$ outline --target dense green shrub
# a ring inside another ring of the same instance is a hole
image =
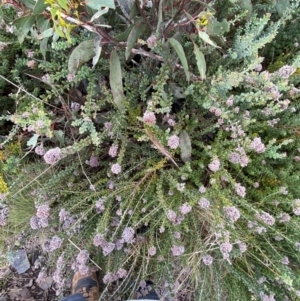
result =
[[[192,2],[154,1],[152,7],[133,5],[130,10],[122,0],[114,11],[114,1],[107,1],[108,11],[98,6],[102,14],[90,22],[97,0],[88,6],[72,6],[71,11],[56,1],[21,2],[26,14],[13,22],[18,29],[8,39],[13,42],[16,37],[35,53],[28,59],[26,53],[0,75],[17,84],[8,96],[15,101],[15,109],[1,119],[14,123],[13,129],[3,143],[0,159],[2,198],[0,212],[1,238],[8,234],[43,237],[42,246],[49,257],[49,273],[53,273],[57,294],[64,294],[68,264],[84,273],[89,268],[100,267],[104,286],[101,298],[129,297],[134,293],[142,280],[154,279],[160,289],[164,284],[174,297],[205,300],[298,300],[300,289],[299,268],[300,234],[300,201],[298,185],[300,157],[299,126],[299,79],[300,57],[292,35],[283,44],[275,42],[278,37],[295,30],[292,19],[299,13],[299,1],[234,1]],[[75,27],[77,17],[84,23]],[[102,26],[112,26],[113,30]]]

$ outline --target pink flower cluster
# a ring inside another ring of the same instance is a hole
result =
[[[89,165],[92,167],[97,167],[99,166],[99,162],[98,157],[94,156],[91,156],[89,161]]]
[[[202,185],[199,189],[200,194],[201,193],[205,193],[206,192],[206,188]]]
[[[43,156],[46,152],[46,151],[42,145],[38,145],[37,147],[36,145],[35,152],[35,153],[41,156]]]
[[[156,117],[154,113],[152,112],[150,112],[146,111],[143,116],[143,122],[150,126],[154,125],[156,122]]]
[[[49,251],[51,252],[61,247],[62,243],[63,242],[61,238],[55,235],[55,237],[54,235],[50,241],[49,247]]]
[[[223,209],[225,213],[225,214],[230,221],[234,223],[235,222],[240,218],[240,213],[238,209],[234,206],[227,206],[223,208]]]
[[[205,255],[202,259],[202,260],[204,264],[204,265],[208,266],[212,264],[213,262],[213,257],[209,255]]]
[[[0,210],[0,226],[4,226],[6,225],[9,212],[9,210],[7,206],[5,206],[1,209]]]
[[[281,77],[285,79],[288,79],[296,70],[297,69],[293,67],[288,65],[284,65],[286,66],[281,67],[276,73]]]
[[[295,215],[300,216],[300,199],[295,199],[293,205],[292,204],[293,211]]]
[[[103,278],[103,283],[106,284],[114,282],[118,280],[119,279],[124,279],[127,275],[127,271],[125,269],[121,268],[120,268],[116,271],[118,272],[112,273],[110,272],[106,274]]]
[[[220,167],[220,160],[217,158],[213,160],[208,166],[209,169],[214,172],[218,171]]]
[[[52,277],[56,287],[56,294],[57,296],[61,294],[62,291],[65,287],[65,279],[63,276],[63,272],[65,264],[64,256],[63,252],[59,257],[56,263],[56,269]]]
[[[60,148],[58,147],[56,147],[56,148],[48,150],[44,155],[43,157],[46,163],[50,165],[53,165],[57,163],[63,156]]]
[[[116,248],[116,244],[112,243],[106,241],[103,234],[96,234],[93,240],[94,245],[96,246],[100,246],[102,249],[103,255],[106,256],[109,254]],[[124,240],[120,241],[121,245],[117,248],[121,249],[123,246],[123,241]]]
[[[112,165],[111,168],[111,172],[115,174],[119,174],[121,172],[121,168],[120,164],[116,163]]]
[[[89,258],[89,252],[86,250],[81,250],[78,254],[76,258],[76,262],[77,268],[80,273],[80,274],[84,275],[88,274],[89,270],[88,266],[86,264]]]
[[[187,202],[185,203],[179,207],[179,211],[184,215],[188,213],[192,210],[192,208]]]
[[[98,200],[97,200],[95,204],[96,210],[96,211],[98,214],[104,211],[105,209],[105,204],[104,206],[105,199],[100,199]]]
[[[253,229],[253,231],[259,234],[265,233],[268,230],[264,227],[260,226],[258,226],[258,223],[256,221],[252,222],[254,221],[248,221],[248,227],[249,229]]]
[[[156,253],[156,247],[152,246],[148,249],[148,252],[149,256],[154,256]]]
[[[71,227],[76,221],[77,220],[77,216],[75,215],[71,215],[70,212],[67,211],[63,208],[62,208],[59,213],[59,220],[62,225],[62,229],[66,230],[67,229]],[[72,229],[75,231],[76,231],[76,229]],[[78,226],[80,226],[79,224]]]
[[[244,167],[248,165],[249,161],[248,157],[247,156],[243,147],[238,147],[235,152],[230,152],[229,156],[228,157],[229,161],[234,164],[240,164],[241,167]]]
[[[250,147],[252,149],[256,152],[258,153],[262,153],[265,152],[266,149],[264,144],[262,142],[260,137],[256,137],[258,138],[253,138],[255,139],[251,142]]]
[[[235,186],[236,193],[240,196],[244,198],[246,195],[246,188],[239,183],[236,183]]]
[[[171,249],[173,256],[179,256],[183,254],[185,250],[184,246],[176,246],[174,245]]]
[[[281,223],[285,223],[289,221],[290,221],[291,217],[289,214],[285,213],[281,213],[279,216],[280,220],[278,221]]]
[[[114,145],[111,145],[108,152],[109,156],[113,158],[117,156],[118,150],[118,145],[112,144]]]
[[[48,218],[50,214],[50,208],[48,204],[44,204],[42,205],[37,205],[36,207],[37,211],[36,216],[33,216],[30,220],[30,225],[32,229],[36,229],[43,228],[47,227],[49,225]]]
[[[210,207],[210,202],[209,200],[205,198],[201,198],[199,202],[198,203],[201,208],[206,209]]]
[[[262,211],[261,213],[256,213],[255,216],[257,219],[261,221],[267,225],[271,226],[275,224],[275,218],[273,216],[266,212]]]
[[[171,149],[175,149],[178,148],[179,144],[180,141],[178,136],[177,135],[173,135],[169,137],[168,141],[168,145]]]
[[[133,243],[135,241],[134,236],[135,232],[133,228],[129,227],[128,227],[124,229],[122,235],[123,240],[124,238],[124,242],[129,243]]]

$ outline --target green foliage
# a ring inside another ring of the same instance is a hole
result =
[[[114,2],[89,1],[83,2],[47,1],[48,11],[43,1],[23,3],[27,7],[25,15],[15,17],[20,7],[2,8],[9,11],[3,28],[13,21],[19,29],[13,33],[0,32],[6,46],[1,52],[1,97],[9,98],[15,109],[7,113],[3,105],[1,119],[8,128],[1,142],[0,165],[1,178],[0,205],[1,245],[6,249],[5,236],[16,237],[22,232],[26,237],[43,235],[42,248],[49,256],[48,273],[53,274],[58,256],[64,256],[66,264],[81,268],[75,260],[79,250],[87,250],[91,256],[87,266],[100,266],[103,289],[100,299],[110,299],[119,294],[122,299],[133,298],[140,280],[154,279],[158,288],[168,284],[169,293],[178,299],[183,298],[202,300],[259,300],[273,297],[277,300],[299,300],[300,201],[298,185],[300,176],[299,55],[295,42],[297,27],[292,21],[299,12],[299,1],[215,1],[209,5],[200,0],[177,3],[171,1],[152,2],[153,7],[121,0],[115,12]],[[47,248],[54,234],[62,238],[62,245],[54,251]],[[56,285],[57,294],[63,294],[63,277],[68,275],[66,269]],[[126,277],[115,277],[121,267],[127,271]],[[279,44],[279,39],[287,33],[291,35]]]

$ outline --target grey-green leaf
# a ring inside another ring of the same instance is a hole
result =
[[[185,162],[190,161],[191,157],[192,150],[190,137],[189,137],[188,133],[184,130],[180,133],[179,138],[179,146],[181,151],[180,155],[183,162]]]
[[[110,59],[110,74],[109,78],[111,89],[113,96],[115,105],[117,106],[120,111],[123,111],[124,109],[123,101],[124,97],[123,87],[122,78],[121,66],[119,57],[115,49],[111,52]]]
[[[174,48],[177,53],[180,60],[186,76],[188,82],[190,80],[190,76],[188,68],[188,63],[182,46],[176,39],[172,38],[170,38],[169,41]]]
[[[221,48],[218,46],[212,41],[207,33],[203,31],[199,31],[198,33],[200,38],[205,42],[217,48]]]
[[[290,8],[291,6],[290,1],[288,0],[277,0],[276,3],[276,7],[277,11],[280,16],[284,16],[283,15],[286,9]]]
[[[125,57],[127,61],[131,53],[131,51],[134,46],[134,45],[139,37],[140,37],[143,32],[145,28],[145,26],[140,24],[136,24],[132,29],[128,37],[127,42],[127,46],[125,52]]]
[[[94,41],[94,46],[95,56],[93,58],[92,63],[93,67],[91,68],[95,68],[96,65],[100,57],[102,48],[100,44],[101,40],[102,40],[102,36],[98,35],[97,35]]]
[[[32,15],[40,14],[46,9],[47,5],[44,0],[38,0],[35,5],[32,13],[34,14]]]
[[[18,19],[13,22],[13,25],[15,25],[18,31],[17,32],[17,37],[20,43],[22,43],[24,40],[28,32],[31,28],[33,25],[35,20],[35,16],[31,15],[23,17],[22,17]]]
[[[87,40],[82,42],[72,51],[72,52],[69,58],[68,65],[68,69],[70,74],[75,74],[79,67],[90,60],[95,56],[94,45],[94,40]]]
[[[87,6],[95,10],[99,11],[102,7],[106,7],[110,8],[115,9],[115,5],[114,0],[86,0],[85,3]]]
[[[54,32],[54,29],[52,28],[48,28],[48,29],[44,31],[40,34],[39,34],[37,38],[40,39],[42,39],[53,36]]]
[[[34,134],[27,142],[27,146],[31,146],[33,148],[37,145],[37,141],[39,137],[39,136],[38,134]]]
[[[130,19],[130,15],[133,5],[135,1],[133,0],[117,0],[117,2],[118,2],[121,9],[124,15],[129,19]]]
[[[100,10],[93,15],[90,21],[91,22],[92,22],[97,19],[104,14],[108,12],[109,8],[107,7],[105,8],[101,10]]]
[[[206,78],[206,63],[205,58],[202,52],[201,52],[196,44],[194,44],[194,52],[196,59],[197,65],[201,78],[204,79]]]

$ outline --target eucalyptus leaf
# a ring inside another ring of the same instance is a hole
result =
[[[108,12],[109,8],[107,7],[105,8],[101,10],[100,10],[93,15],[90,21],[91,22],[92,22],[97,19],[104,14]]]
[[[38,36],[37,38],[40,39],[42,39],[53,36],[54,32],[54,29],[52,28],[50,28],[46,30],[39,35]]]
[[[218,46],[212,41],[207,33],[203,31],[198,31],[199,37],[206,43],[212,45],[212,46],[218,48],[222,48]]]
[[[69,8],[68,7],[67,1],[65,0],[57,0],[58,4],[66,11],[68,11]]]
[[[85,3],[87,6],[93,9],[98,11],[101,10],[102,7],[107,7],[113,9],[115,9],[115,5],[114,0],[86,0]]]
[[[129,19],[130,19],[130,16],[133,5],[135,1],[136,0],[117,0],[117,2],[118,2],[121,9],[124,15]]]
[[[161,4],[163,4],[163,0],[160,0],[159,4],[158,15],[158,19],[156,31],[156,34],[159,35],[160,29],[162,24],[163,16],[162,9],[163,5]]]
[[[145,29],[145,26],[140,24],[136,24],[132,29],[128,37],[127,42],[127,46],[125,52],[125,57],[127,61],[131,53],[131,51],[135,44],[137,40],[141,35]]]
[[[134,26],[134,24],[131,24],[125,31],[115,37],[115,40],[119,42],[125,41],[127,40],[129,35],[131,31]]]
[[[33,25],[35,20],[35,16],[34,15],[30,15],[28,16],[22,17],[18,19],[16,19],[13,23],[14,27],[15,25],[17,29],[17,36],[19,43],[23,43],[24,40],[27,34]]]
[[[70,74],[75,74],[79,67],[90,60],[95,56],[94,44],[94,40],[87,40],[82,42],[72,51],[72,52],[69,58],[68,65],[68,69]]]
[[[220,35],[224,34],[224,33],[229,31],[229,24],[226,19],[223,19],[223,21],[219,22],[216,18],[212,19],[211,25],[210,23],[207,28],[209,33],[209,34],[214,35]]]
[[[179,146],[181,151],[180,155],[183,162],[187,162],[190,161],[191,157],[192,149],[191,144],[191,140],[188,134],[184,129],[180,134],[179,137]]]
[[[27,146],[31,146],[33,148],[37,145],[37,141],[39,136],[38,134],[34,134],[27,142]]]
[[[35,0],[20,0],[21,4],[22,3],[28,8],[32,10],[33,10],[36,3]]]
[[[34,14],[32,15],[40,14],[45,11],[45,10],[48,5],[44,3],[46,2],[43,0],[38,0],[35,5],[32,13]]]
[[[102,40],[102,36],[98,35],[97,36],[94,40],[94,46],[95,56],[93,58],[92,63],[93,67],[91,68],[95,68],[96,65],[100,57],[102,48],[100,44],[101,40]]]
[[[190,80],[190,76],[188,68],[188,63],[182,46],[176,39],[172,38],[170,38],[169,41],[174,48],[177,53],[180,60],[186,76],[188,82]]]
[[[111,52],[110,59],[110,73],[109,78],[111,89],[113,96],[114,102],[120,111],[123,111],[124,109],[123,101],[124,97],[123,87],[122,78],[121,66],[119,57],[115,49]]]
[[[284,13],[286,9],[290,8],[291,6],[290,1],[288,0],[277,0],[276,3],[276,8],[279,15],[279,16],[283,16]]]
[[[64,146],[64,132],[61,130],[56,130],[54,131],[53,132],[53,133],[56,138],[59,142],[61,147]]]
[[[206,63],[205,58],[203,54],[199,49],[197,45],[194,42],[194,52],[196,59],[197,65],[201,78],[204,79],[206,78]]]

